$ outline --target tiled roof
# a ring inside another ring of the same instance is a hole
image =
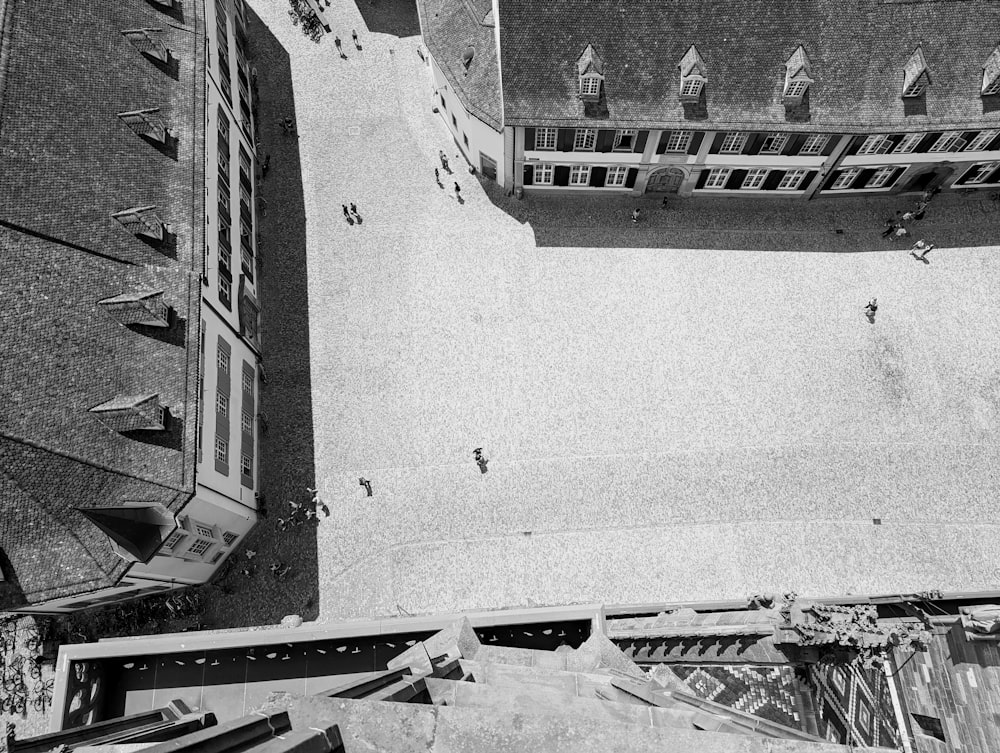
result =
[[[424,41],[433,58],[468,111],[498,131],[502,123],[502,111],[499,69],[496,52],[495,28],[483,25],[478,17],[484,3],[478,2],[467,4],[458,0],[418,0],[417,4]],[[463,54],[470,45],[476,50],[471,64],[466,71],[462,61]]]
[[[176,512],[194,492],[194,477],[202,250],[204,246],[204,55],[201,2],[185,4],[182,19],[142,0],[123,0],[112,3],[67,4],[54,13],[45,3],[9,3],[0,56],[6,67],[0,99],[0,150],[4,167],[0,190],[0,253],[5,263],[0,282],[0,381],[4,386],[5,409],[0,416],[0,543],[25,600],[31,603],[89,591],[114,583],[125,569],[100,531],[72,508],[108,506],[129,501],[157,502]],[[172,417],[172,431],[137,437],[113,432],[87,410],[118,396],[156,393]],[[96,302],[139,288],[164,290],[163,301],[177,312],[173,329],[124,327]],[[136,135],[115,113],[157,106],[178,138],[176,152],[163,151]],[[137,238],[110,217],[113,212],[138,205],[154,205],[172,234],[160,248]],[[133,47],[120,30],[160,27],[177,66],[156,66]]]
[[[698,121],[687,120],[679,96],[679,63],[693,44],[706,64],[707,123],[722,127],[780,123],[784,130],[831,130],[913,129],[1000,123],[1000,107],[990,107],[980,96],[983,67],[997,43],[1000,3],[992,1],[886,3],[881,0],[733,0],[709,3],[704,0],[645,0],[625,4],[622,0],[568,0],[556,3],[527,0],[498,0],[505,125],[566,125],[601,122],[603,127],[616,124],[635,126],[677,125],[698,126]],[[589,43],[603,60],[608,121],[587,119],[577,92],[576,62]],[[789,123],[782,98],[786,60],[802,44],[815,82],[808,92],[810,122]],[[930,84],[924,101],[906,104],[901,97],[905,65],[919,45],[926,60]]]

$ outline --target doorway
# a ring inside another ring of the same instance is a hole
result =
[[[647,183],[646,192],[677,193],[684,180],[684,172],[679,168],[671,167],[664,170],[657,171],[651,175]]]
[[[482,174],[495,182],[497,179],[497,162],[480,152],[481,170]]]

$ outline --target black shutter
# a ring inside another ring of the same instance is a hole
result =
[[[730,176],[725,186],[726,189],[739,189],[748,174],[748,170],[734,170]]]
[[[807,139],[807,135],[800,134],[796,134],[789,137],[781,153],[785,155],[796,155],[801,149]]]
[[[906,169],[905,167],[897,167],[894,171],[885,185],[885,187],[890,187],[894,186],[896,182],[900,177]]]
[[[526,151],[535,149],[535,128],[524,128],[524,148]]]
[[[572,151],[575,134],[575,129],[566,129],[560,128],[558,129],[557,144],[557,151]]]
[[[828,134],[829,137],[821,153],[825,156],[830,156],[841,140],[841,135],[837,134]]]
[[[636,153],[642,153],[646,147],[649,131],[641,130],[637,132],[635,139],[635,143],[632,151]]]
[[[656,154],[664,154],[666,150],[666,146],[671,132],[669,131],[662,131],[656,150]]]
[[[706,169],[700,172],[696,182],[695,189],[699,189],[703,188],[706,182],[710,172],[710,170]]]
[[[757,155],[759,153],[767,134],[761,133],[752,133],[749,137],[743,151],[744,154]]]
[[[961,134],[961,138],[966,141],[966,145],[970,144],[974,138],[978,135],[979,131],[966,131]]]
[[[523,167],[523,185],[528,186],[533,185],[533,178],[534,166],[530,164],[525,164]]]
[[[864,188],[876,171],[875,169],[862,169],[857,177],[851,184],[851,188]]]
[[[553,184],[559,186],[568,186],[569,182],[570,169],[569,166],[559,165],[554,168],[554,175]]]
[[[589,186],[594,187],[603,187],[605,184],[608,168],[603,166],[594,166],[591,170]]]
[[[845,156],[853,155],[857,153],[861,145],[868,136],[863,135],[854,135],[848,147],[844,153]]]
[[[984,145],[983,151],[987,151],[1000,149],[1000,134],[991,141]]]
[[[892,152],[899,143],[905,138],[905,134],[891,134],[887,136],[887,139],[891,145],[887,152]]]
[[[692,137],[687,152],[689,154],[697,154],[700,148],[705,135],[705,132],[697,131],[692,134]]]
[[[826,190],[830,189],[837,179],[844,171],[842,170],[835,170],[829,174],[824,184],[822,185],[821,190]]]
[[[771,170],[766,177],[762,186],[762,190],[775,190],[778,186],[786,171],[782,170]]]
[[[994,170],[989,174],[984,182],[988,184],[998,182],[998,179],[1000,179],[1000,167]]]
[[[927,152],[931,146],[935,143],[942,134],[942,132],[934,132],[926,135],[917,145],[914,151],[918,153]]]
[[[637,168],[629,168],[628,173],[626,178],[625,187],[630,188],[634,187],[638,171]]]
[[[719,132],[714,134],[712,143],[709,149],[709,153],[714,154],[718,154],[722,144],[725,137],[725,132]]]
[[[801,183],[799,185],[799,190],[808,190],[811,185],[820,171],[814,170],[807,172]]]
[[[598,130],[595,149],[596,152],[611,152],[613,147],[615,134],[614,130],[601,129]]]
[[[954,181],[953,185],[961,185],[965,184],[967,180],[973,173],[976,169],[974,165],[967,170],[963,173],[961,177]]]

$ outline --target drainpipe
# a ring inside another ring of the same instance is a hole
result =
[[[838,168],[849,146],[855,135],[853,134],[842,135],[840,142],[828,158],[814,182],[812,187],[807,191],[806,200],[812,200],[819,192],[828,175]]]

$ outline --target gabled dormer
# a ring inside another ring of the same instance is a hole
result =
[[[99,306],[123,325],[141,325],[157,327],[170,327],[170,308],[163,300],[163,290],[142,289],[123,293],[119,295],[98,301]]]
[[[142,53],[165,63],[169,62],[170,52],[161,39],[164,29],[154,28],[123,30],[121,33]]]
[[[596,53],[592,45],[588,44],[582,55],[577,61],[579,85],[579,97],[585,101],[595,101],[599,100],[602,86],[604,81],[604,67],[603,62]]]
[[[804,49],[801,44],[785,62],[786,70],[783,95],[786,105],[796,105],[801,103],[809,87],[815,81],[811,76],[809,60]]]
[[[112,214],[111,216],[130,232],[136,235],[140,235],[160,241],[164,240],[164,224],[155,212],[156,206],[150,206],[129,208]]]
[[[119,433],[135,431],[166,431],[166,409],[160,405],[158,394],[137,395],[139,396],[122,395],[89,409],[107,428]]]
[[[929,72],[920,46],[918,46],[911,55],[904,68],[904,77],[901,95],[905,98],[913,98],[921,96],[929,85]]]
[[[679,63],[680,79],[679,97],[681,102],[698,102],[707,82],[707,67],[696,48],[693,44],[687,51]]]
[[[148,563],[157,552],[162,544],[176,527],[173,517],[162,505],[153,503],[130,502],[119,505],[106,507],[75,508],[109,537],[112,548],[118,556],[127,561]]]
[[[162,119],[158,116],[159,108],[150,108],[141,110],[118,113],[117,116],[133,130],[138,135],[166,144],[169,136],[169,131]]]
[[[1000,44],[992,52],[983,67],[983,77],[981,89],[982,96],[988,96],[1000,94]]]

